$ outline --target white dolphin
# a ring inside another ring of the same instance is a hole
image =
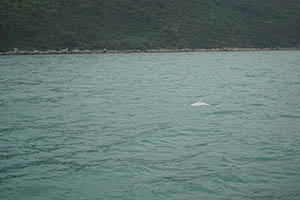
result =
[[[198,106],[208,106],[210,105],[202,101],[198,101],[190,105],[195,107]]]

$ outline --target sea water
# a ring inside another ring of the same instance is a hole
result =
[[[157,53],[75,55],[0,56],[0,199],[28,200],[43,199],[90,199],[109,200],[113,199],[132,200],[166,199],[170,200],[227,199],[300,199],[300,51],[261,51],[256,52]],[[195,107],[190,105],[199,101],[209,104]]]

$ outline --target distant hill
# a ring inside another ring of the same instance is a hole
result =
[[[37,49],[41,50],[50,49],[74,48],[83,49],[151,49],[166,48],[170,49],[181,48],[205,48],[228,47],[291,47],[300,45],[300,0],[294,0],[42,0],[1,0],[0,5],[0,51],[7,51],[16,48],[27,50]]]

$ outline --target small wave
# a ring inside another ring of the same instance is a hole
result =
[[[226,110],[224,111],[218,111],[210,113],[207,114],[210,115],[237,115],[246,114],[246,112],[241,110],[235,110],[237,111],[232,110],[234,111]]]
[[[218,174],[218,176],[217,177],[222,181],[226,183],[246,183],[247,181],[242,178],[243,177],[236,175],[238,174],[229,173],[225,173],[223,174]]]
[[[15,84],[18,85],[25,85],[30,86],[39,85],[44,81],[40,80],[26,81],[18,80],[20,81],[15,81]]]
[[[254,104],[250,104],[249,106],[258,107],[265,107],[266,105],[265,104],[257,103],[252,103]]]
[[[300,119],[300,116],[296,115],[280,115],[280,117],[287,118]]]
[[[0,107],[1,107],[7,104],[7,102],[3,100],[0,100]]]

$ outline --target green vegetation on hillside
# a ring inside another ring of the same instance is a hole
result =
[[[37,0],[2,0],[0,4],[0,51],[7,51],[16,48],[27,50],[38,49],[42,50],[49,49],[75,48],[84,49],[121,49],[196,48],[237,47],[288,47],[300,45],[300,0],[294,0],[161,0]]]

